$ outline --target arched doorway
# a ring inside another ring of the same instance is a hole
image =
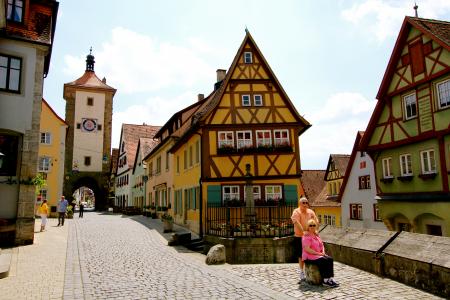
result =
[[[72,195],[78,206],[82,203],[83,203],[85,209],[94,209],[95,207],[95,194],[93,190],[88,187],[84,186],[79,188],[78,188]]]
[[[105,193],[98,182],[96,178],[88,176],[81,176],[73,181],[71,188],[68,192],[70,192],[70,201],[79,204],[79,201],[83,201],[87,204],[86,208],[90,207],[96,210],[100,210],[104,209],[105,205]]]

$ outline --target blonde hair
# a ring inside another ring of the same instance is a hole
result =
[[[308,231],[310,227],[310,225],[314,225],[316,226],[315,228],[315,232],[317,235],[318,231],[318,227],[317,229],[318,225],[317,222],[313,219],[311,219],[307,221],[308,227]]]

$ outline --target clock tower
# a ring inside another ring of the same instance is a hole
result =
[[[88,187],[94,192],[96,209],[103,209],[107,203],[109,170],[110,170],[111,148],[112,116],[113,98],[117,90],[106,84],[106,79],[100,80],[96,75],[94,69],[95,60],[91,50],[87,56],[85,73],[75,81],[64,84],[64,98],[66,102],[66,122],[69,126],[67,134],[65,157],[65,166],[63,195],[71,202],[75,191],[81,187]]]

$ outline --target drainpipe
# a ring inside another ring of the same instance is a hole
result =
[[[202,145],[202,134],[195,132],[196,135],[197,133],[200,137],[200,169],[199,188],[199,195],[200,203],[199,211],[200,209],[199,216],[200,214],[199,221],[199,235],[200,239],[203,239],[203,199],[202,194],[203,196],[202,187],[202,180],[203,174],[202,176],[203,159],[203,155],[201,147]]]

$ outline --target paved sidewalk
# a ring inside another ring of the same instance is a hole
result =
[[[34,244],[20,247],[12,248],[13,253],[10,272],[8,277],[0,279],[0,299],[61,299],[63,294],[66,255],[68,228],[72,220],[66,220],[65,226],[61,227],[56,227],[57,223],[57,219],[49,219],[46,228],[45,232],[39,232],[40,226],[40,219],[37,219],[35,225],[35,235]]]

